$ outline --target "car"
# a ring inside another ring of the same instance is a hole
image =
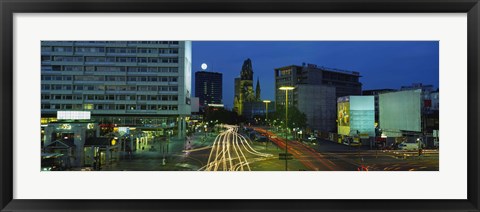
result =
[[[418,150],[419,148],[419,143],[417,142],[411,143],[413,142],[403,142],[399,144],[398,145],[398,149],[403,150]]]
[[[317,138],[316,137],[312,135],[313,136],[309,136],[307,139],[312,142],[317,140]]]
[[[354,141],[350,143],[350,146],[353,146],[357,147],[362,146],[362,143],[360,142]]]

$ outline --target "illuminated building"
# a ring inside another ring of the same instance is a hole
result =
[[[336,124],[335,121],[336,98],[351,95],[361,95],[362,84],[359,81],[360,76],[359,72],[348,71],[324,67],[311,64],[303,64],[302,66],[292,65],[274,69],[275,75],[275,101],[281,105],[285,105],[285,94],[277,89],[283,86],[293,86],[297,88],[288,93],[288,105],[292,105],[298,108],[300,112],[304,113],[307,117],[308,128],[312,130],[323,132],[334,132]]]
[[[257,81],[256,87],[254,90],[253,81],[253,71],[252,62],[249,58],[243,63],[240,75],[241,76],[234,79],[234,110],[238,115],[242,115],[247,118],[253,118],[254,112],[250,112],[252,108],[256,108],[256,105],[262,105],[261,96],[261,91],[259,79]],[[245,109],[245,103],[249,103],[248,109]],[[257,104],[253,102],[259,102]],[[243,113],[247,113],[246,115]]]
[[[58,110],[87,110],[92,112],[92,118],[99,123],[113,123],[128,126],[149,126],[160,127],[169,126],[173,123],[177,123],[179,136],[183,136],[185,131],[185,116],[190,115],[191,56],[191,42],[169,41],[41,41],[41,114],[44,119],[54,116]]]
[[[371,137],[375,136],[374,111],[374,96],[345,96],[337,99],[337,113],[338,135],[357,136],[364,135],[367,137]]]
[[[374,89],[372,90],[364,90],[362,91],[362,95],[369,96],[374,96],[375,110],[375,122],[378,123],[379,121],[379,94],[391,92],[397,91],[394,89]]]
[[[435,91],[432,86],[409,86],[408,88],[403,85],[400,91],[379,94],[379,126],[381,130],[382,136],[387,137],[387,142],[391,143],[395,142],[399,142],[397,138],[405,139],[408,141],[414,141],[419,138],[421,138],[423,143],[428,146],[434,146],[434,141],[438,143],[439,117],[439,90]]]
[[[222,94],[223,90],[222,85],[223,81],[222,77],[222,73],[202,71],[195,72],[195,97],[199,97],[199,102],[201,107],[205,107],[209,104],[222,104]]]

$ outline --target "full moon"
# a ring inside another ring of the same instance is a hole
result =
[[[201,64],[201,68],[204,70],[206,70],[208,66],[206,65],[208,64],[205,63]]]

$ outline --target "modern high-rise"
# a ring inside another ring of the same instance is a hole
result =
[[[130,126],[158,126],[162,127],[178,125],[180,133],[185,127],[183,116],[190,115],[191,69],[191,42],[187,41],[41,41],[41,112],[43,120],[56,116],[57,111],[79,110],[84,111],[91,111],[92,119],[100,123],[109,123]]]
[[[313,130],[324,131],[333,131],[336,125],[335,121],[336,99],[339,97],[351,95],[361,95],[362,85],[359,81],[360,75],[358,72],[347,71],[319,66],[311,64],[303,64],[302,66],[292,65],[274,69],[275,79],[275,102],[280,105],[285,105],[285,91],[278,89],[283,86],[292,86],[296,88],[292,91],[288,93],[288,105],[296,107],[307,116],[308,127]]]
[[[362,85],[359,81],[360,76],[359,72],[356,72],[318,66],[313,64],[305,64],[301,66],[291,65],[275,69],[276,89],[277,91],[280,86],[294,86],[298,84],[319,85],[328,85],[336,87],[336,96],[337,98],[350,95],[362,95]],[[280,92],[276,91],[276,100],[278,104],[284,104],[285,100],[285,96]],[[291,96],[289,95],[289,104],[295,104],[295,96]],[[296,92],[291,92],[292,95]]]
[[[195,73],[195,97],[199,97],[199,102],[202,107],[208,106],[208,104],[222,104],[222,94],[223,90],[222,85],[223,81],[222,77],[223,77],[222,73],[215,72],[199,71]]]

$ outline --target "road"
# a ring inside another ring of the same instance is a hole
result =
[[[246,138],[242,135],[238,133],[238,126],[228,125],[224,125],[225,131],[219,134],[212,145],[207,164],[199,170],[210,171],[251,171],[250,163],[265,160],[274,156],[272,154],[262,153],[254,149]]]
[[[172,137],[168,142],[154,142],[144,149],[137,150],[132,157],[121,156],[119,160],[110,165],[102,167],[103,171],[116,171],[120,170],[129,171],[265,171],[285,171],[285,160],[279,160],[279,153],[285,153],[285,139],[271,131],[266,131],[262,128],[254,128],[259,132],[269,135],[271,143],[252,141],[241,133],[238,126],[224,125],[224,130],[218,133],[197,133],[187,140]],[[293,155],[293,160],[288,160],[288,171],[356,171],[360,169],[366,171],[439,171],[439,165],[438,150],[428,150],[422,156],[418,156],[418,152],[413,152],[394,150],[370,150],[369,146],[353,147],[325,140],[319,140],[314,144],[289,140],[287,152]],[[151,146],[155,147],[154,151],[149,150]]]
[[[260,128],[254,128],[256,131],[269,136],[271,141],[281,148],[285,149],[286,145],[288,153],[292,154],[294,158],[298,160],[310,170],[317,171],[329,171],[350,170],[354,170],[356,167],[356,165],[345,161],[333,161],[325,156],[325,155],[317,151],[313,148],[303,143],[295,141],[287,141],[288,143],[285,142],[286,139],[279,136],[270,131]]]
[[[370,150],[368,146],[354,147],[344,145],[325,140],[319,140],[313,145],[301,142],[288,140],[288,152],[292,154],[297,160],[313,171],[404,171],[439,171],[438,150],[426,150],[420,157],[417,152],[413,152],[397,150]],[[258,132],[274,138],[269,139],[280,147],[285,149],[285,139],[270,131],[260,128],[253,128]]]

